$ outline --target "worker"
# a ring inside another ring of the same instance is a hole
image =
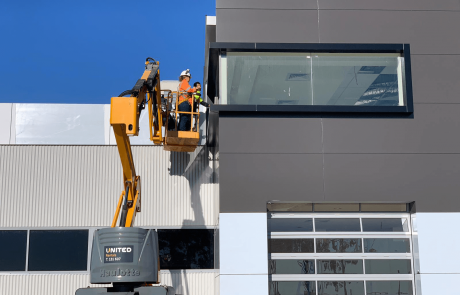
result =
[[[201,86],[200,82],[196,82],[195,81],[194,86],[197,90],[195,94],[194,93],[195,102],[197,102],[205,107],[209,107],[209,104],[203,101],[201,94]]]
[[[189,83],[191,77],[190,70],[188,69],[181,72],[179,79],[180,82],[178,90],[180,92],[179,101],[178,111],[183,112],[191,112],[191,106],[193,102],[192,97],[192,93],[196,92],[196,88],[192,88]],[[191,114],[180,114],[180,118],[178,130],[181,131],[190,131],[191,125]]]
[[[201,86],[200,82],[195,82],[193,85],[196,90],[197,91],[193,94],[194,100],[194,109],[197,110],[199,106],[198,103],[204,106],[205,107],[209,107],[209,104],[203,101],[202,97],[201,96]],[[193,128],[193,131],[197,131],[198,115],[194,115],[195,124]]]

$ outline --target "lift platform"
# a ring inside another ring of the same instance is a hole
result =
[[[194,152],[200,141],[199,129],[200,117],[199,109],[194,103],[191,107],[191,112],[178,111],[178,98],[182,93],[176,91],[166,90],[162,90],[163,95],[165,102],[168,107],[166,108],[167,112],[165,128],[166,128],[164,143],[164,150],[168,151],[183,152]],[[178,124],[181,115],[191,114],[191,130],[187,131],[178,131]]]

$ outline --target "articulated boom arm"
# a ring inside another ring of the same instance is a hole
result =
[[[165,141],[162,132],[162,126],[164,113],[161,108],[161,99],[159,69],[159,63],[151,58],[147,58],[144,73],[132,89],[124,92],[118,97],[112,97],[111,102],[111,113],[110,122],[113,129],[122,165],[123,169],[124,191],[121,193],[111,227],[115,227],[118,220],[121,227],[133,227],[136,213],[141,211],[140,176],[136,175],[129,136],[137,136],[139,131],[139,117],[147,101],[148,105],[150,132],[150,139],[156,144],[161,144]],[[123,97],[126,95],[131,95],[128,97]]]

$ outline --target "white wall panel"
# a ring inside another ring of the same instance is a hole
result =
[[[122,191],[122,169],[116,146],[13,146],[0,146],[0,227],[65,227],[110,226],[118,199]],[[142,211],[137,217],[136,226],[213,226],[217,220],[216,201],[216,186],[207,149],[200,147],[193,153],[174,153],[165,151],[160,146],[133,146],[133,153],[137,172],[141,177]]]
[[[456,295],[460,294],[458,283],[460,280],[460,274],[422,274],[421,277],[422,294],[425,295],[441,294],[444,295]]]
[[[11,134],[12,118],[12,113],[14,105],[15,104],[7,103],[0,103],[0,144],[10,144],[11,142],[11,136],[15,134]]]
[[[268,275],[220,275],[220,295],[232,295],[236,294],[241,295],[268,294]]]
[[[215,277],[219,271],[211,270],[172,270],[170,271],[161,271],[161,284],[164,285],[172,286],[175,288],[176,294],[187,295],[214,295],[214,291]]]
[[[74,295],[77,288],[85,288],[89,285],[89,275],[83,274],[26,274],[22,275],[16,274],[0,274],[0,294],[17,295]],[[212,295],[214,291],[214,283],[215,271],[161,271],[160,281],[162,285],[174,286],[177,294],[188,295]],[[94,287],[98,286],[103,287],[108,285],[90,285]]]
[[[267,224],[267,213],[221,213],[219,216],[219,246],[221,285],[223,275],[249,274],[259,274],[268,275],[268,271]]]
[[[104,104],[98,104],[88,105],[80,104],[16,104],[16,144],[72,144],[76,145],[89,144],[105,144],[105,136],[104,127],[106,123],[104,113]]]
[[[420,274],[460,274],[460,256],[458,253],[458,246],[460,243],[460,235],[456,234],[460,223],[460,213],[416,213],[416,227],[418,234],[418,242],[420,262]],[[425,282],[422,277],[422,287]],[[425,294],[431,294],[426,292],[422,289]]]

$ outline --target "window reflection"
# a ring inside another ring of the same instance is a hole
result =
[[[350,294],[357,295],[364,295],[364,281],[318,281],[318,295],[346,295]]]
[[[409,239],[385,238],[375,238],[371,239],[364,239],[364,251],[367,253],[410,253],[410,243]]]
[[[352,231],[357,232],[361,231],[360,223],[359,218],[315,218],[315,230],[319,232],[335,232]]]
[[[411,259],[365,259],[365,266],[366,274],[411,274]]]
[[[382,294],[389,295],[413,295],[412,286],[412,281],[366,281],[366,295],[378,295]]]
[[[269,239],[269,252],[272,253],[314,253],[314,239]]]
[[[406,218],[362,218],[363,232],[408,232],[408,222]]]
[[[317,260],[317,266],[318,274],[363,274],[363,260]]]
[[[210,269],[214,268],[214,241],[213,230],[201,229],[159,229],[158,232],[159,243],[160,267],[162,269]]]
[[[283,259],[278,259],[276,260],[269,260],[269,270],[270,274],[315,274],[315,265],[314,260],[305,260]]]
[[[314,281],[304,281],[300,282],[296,281],[278,281],[274,282],[269,282],[269,294],[272,295],[316,295],[316,285]]]
[[[258,52],[252,53],[246,52],[242,53],[230,52],[226,56],[227,66],[227,92],[222,104],[273,105],[329,105],[380,106],[399,106],[404,105],[402,89],[403,74],[402,67],[402,59],[399,54],[382,54],[360,53],[343,54],[339,53],[264,53]]]
[[[321,239],[317,238],[316,241],[316,253],[345,253],[349,252],[354,253],[362,253],[362,248],[361,239]]]
[[[295,232],[300,231],[309,232],[313,231],[313,225],[312,218],[275,218],[271,219],[268,219],[268,230],[271,232]]]

